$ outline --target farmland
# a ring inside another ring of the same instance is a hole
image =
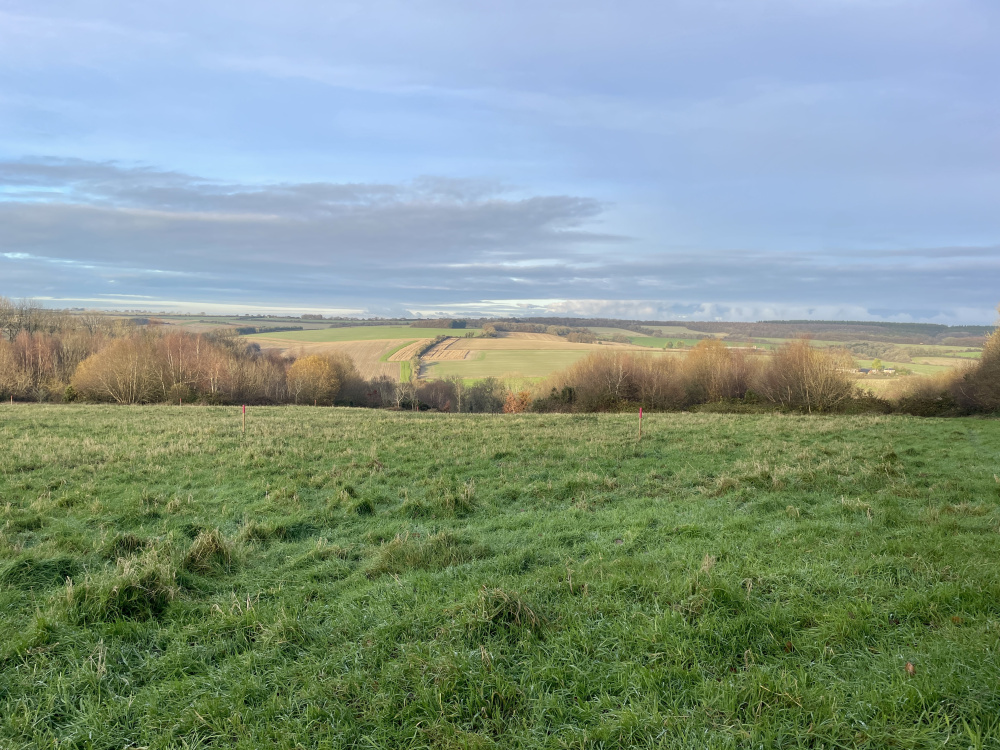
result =
[[[293,354],[339,350],[349,354],[365,378],[380,375],[406,379],[410,372],[408,361],[440,335],[449,337],[423,354],[419,377],[426,380],[453,376],[473,380],[489,377],[538,379],[569,366],[591,351],[606,351],[613,347],[678,356],[682,347],[695,346],[700,338],[679,338],[684,335],[707,336],[682,327],[661,326],[663,337],[645,335],[624,329],[595,327],[592,331],[603,336],[620,335],[628,337],[631,343],[578,343],[559,336],[542,333],[501,333],[498,337],[482,338],[480,329],[438,329],[397,326],[359,326],[257,334],[245,337],[262,346]],[[951,346],[919,346],[911,363],[884,361],[884,366],[900,368],[914,375],[932,375],[963,366],[980,353]],[[752,344],[766,350],[778,346],[787,340],[763,337]],[[889,387],[866,379],[861,386],[882,393]],[[738,340],[726,341],[726,333],[712,334],[730,346],[752,346]],[[813,340],[812,345],[821,347],[841,346],[842,342],[831,340]],[[873,359],[855,358],[858,367],[872,367]]]
[[[475,357],[458,360],[431,361],[426,366],[423,374],[429,378],[436,378],[454,376],[471,379],[489,377],[538,377],[547,375],[556,370],[570,366],[588,353],[586,349],[562,351],[540,349],[538,350],[490,350],[475,352]]]
[[[479,329],[439,329],[392,326],[359,326],[352,328],[345,328],[253,334],[244,338],[267,349],[275,349],[290,354],[342,351],[352,357],[360,373],[366,377],[385,374],[393,378],[403,377],[410,369],[401,367],[440,335],[449,337],[424,354],[420,376],[425,379],[455,376],[467,379],[490,377],[542,377],[573,363],[589,352],[613,347],[638,348],[620,344],[575,343],[555,335],[524,333],[503,333],[494,338],[483,338]]]
[[[254,336],[255,341],[263,348],[272,348],[297,356],[335,352],[342,352],[351,358],[361,376],[368,379],[384,375],[394,379],[399,377],[399,362],[408,358],[404,356],[399,355],[414,343],[410,340],[376,338],[370,339],[349,339],[327,342],[306,342],[299,340],[280,338],[276,335],[270,336]]]
[[[484,327],[461,328],[415,327],[404,320],[362,321],[266,316],[195,316],[165,315],[150,321],[149,325],[165,324],[192,333],[221,333],[224,337],[242,331],[244,341],[288,357],[339,352],[350,356],[362,378],[386,377],[407,382],[413,376],[422,381],[454,376],[470,382],[493,376],[510,382],[535,382],[577,362],[589,352],[629,349],[664,356],[679,356],[707,338],[764,356],[795,339],[783,337],[809,336],[812,347],[849,347],[856,367],[872,367],[877,357],[883,366],[896,369],[895,379],[937,375],[965,366],[981,356],[981,343],[988,328],[980,326],[953,327],[909,324],[774,321],[758,323],[660,323],[595,319],[576,325],[572,319],[548,319],[548,323],[522,323],[483,322]],[[888,385],[863,376],[858,383],[866,390],[901,395],[905,384]],[[265,330],[246,335],[247,327]],[[421,361],[415,370],[412,360],[419,355]]]
[[[507,379],[540,378],[567,367],[593,351],[616,349],[638,349],[629,345],[605,343],[600,344],[571,342],[561,337],[545,333],[503,333],[498,338],[450,338],[425,354],[421,376],[429,379],[455,376],[470,380],[492,376]]]
[[[217,407],[18,406],[0,407],[0,514],[0,747],[13,748],[93,747],[719,747],[1000,747],[1000,573],[995,554],[1000,524],[1000,421],[675,413],[649,417],[641,443],[630,415],[528,415],[501,417],[290,407],[253,408],[242,436],[238,409]]]

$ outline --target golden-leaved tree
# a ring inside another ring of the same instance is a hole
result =
[[[358,377],[352,360],[344,354],[336,352],[324,355],[309,355],[298,359],[289,366],[287,372],[287,385],[289,393],[295,403],[311,403],[328,405],[334,402],[342,386],[349,380]]]

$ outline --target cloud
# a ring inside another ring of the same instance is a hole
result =
[[[0,162],[0,221],[6,229],[0,243],[0,268],[13,293],[113,307],[176,309],[187,300],[188,308],[284,309],[478,315],[570,315],[657,319],[868,318],[876,308],[879,316],[961,322],[991,319],[994,300],[968,293],[986,275],[1000,278],[1000,247],[920,248],[912,251],[805,253],[716,250],[646,252],[624,237],[596,230],[606,207],[593,199],[570,196],[518,196],[494,182],[423,177],[404,184],[249,184],[224,182],[148,167],[52,158]],[[954,302],[937,310],[918,310],[932,296]]]
[[[508,187],[488,181],[422,177],[403,184],[266,183],[260,184],[229,183],[147,167],[69,159],[30,159],[0,162],[0,256],[21,269],[31,268],[42,286],[85,281],[84,270],[97,285],[127,278],[132,283],[154,284],[181,273],[190,276],[191,289],[214,287],[224,278],[243,299],[259,294],[330,296],[390,301],[403,289],[451,289],[456,275],[446,276],[440,268],[469,261],[526,262],[537,256],[568,258],[587,248],[627,245],[627,238],[595,230],[605,206],[591,198],[562,195],[512,195]]]
[[[6,294],[105,301],[106,306],[133,306],[139,302],[172,309],[186,298],[194,308],[229,304],[238,309],[260,306],[458,314],[556,314],[654,319],[883,318],[990,322],[998,284],[983,281],[1000,278],[1000,246],[806,252],[689,248],[649,251],[648,244],[601,229],[609,207],[587,196],[525,194],[498,182],[425,176],[403,183],[254,183],[222,181],[147,166],[69,159],[38,158],[0,161],[0,277],[6,279]],[[939,300],[935,308],[927,309],[927,299]]]

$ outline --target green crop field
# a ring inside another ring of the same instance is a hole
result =
[[[903,363],[883,362],[884,367],[889,367],[899,369],[905,369],[917,375],[932,375],[952,370],[953,366],[943,365],[920,364],[918,357],[918,362],[914,363]],[[875,360],[868,359],[855,359],[854,361],[859,368],[870,368]],[[962,363],[956,360],[956,365]]]
[[[488,350],[479,352],[475,358],[462,360],[431,362],[426,366],[424,376],[431,379],[456,375],[463,378],[482,378],[491,376],[500,377],[510,374],[529,377],[540,377],[568,367],[589,353],[586,349],[581,350],[535,349],[533,350]]]
[[[249,335],[247,339],[272,339],[279,338],[283,340],[318,343],[326,342],[403,339],[432,339],[439,335],[462,336],[468,333],[479,335],[481,329],[459,329],[417,328],[406,326],[357,326],[355,327],[325,328],[324,329],[255,334]]]
[[[646,334],[641,334],[624,328],[606,327],[586,327],[589,331],[600,336],[604,336],[621,335],[629,337],[642,337]]]
[[[237,408],[24,405],[0,408],[0,748],[22,748],[776,748],[1000,748],[1000,422],[982,419],[652,414],[638,443],[635,415],[457,415],[297,407],[251,408],[244,436]]]
[[[946,356],[967,359],[980,359],[982,356],[982,351],[974,351],[970,352],[966,351],[950,351]]]

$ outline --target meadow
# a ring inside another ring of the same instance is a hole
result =
[[[650,415],[637,441],[635,414],[467,415],[301,407],[252,408],[243,435],[238,407],[0,405],[0,748],[495,748],[881,748],[1000,748],[1000,420],[672,413]]]

